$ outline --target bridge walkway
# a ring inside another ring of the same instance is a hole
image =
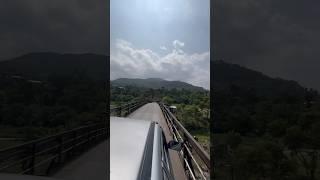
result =
[[[103,142],[102,142],[85,153],[74,160],[67,164],[61,169],[56,173],[52,176],[55,178],[63,180],[105,180],[109,179],[109,174],[107,177],[107,162],[106,164],[107,158],[107,147],[109,144],[108,140]]]

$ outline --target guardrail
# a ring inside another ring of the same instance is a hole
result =
[[[162,103],[158,103],[164,115],[167,122],[169,128],[175,140],[179,141],[179,140],[184,142],[184,147],[180,153],[181,157],[183,160],[186,173],[189,178],[194,180],[199,179],[210,179],[210,158],[208,154],[202,147],[184,127],[181,123],[170,111],[167,106]]]
[[[133,102],[117,107],[111,108],[110,111],[110,115],[121,117],[124,117],[128,115],[145,104],[146,104],[146,101],[135,101],[137,102]]]
[[[43,138],[10,148],[0,150],[0,172],[11,173],[23,174],[42,175],[49,175],[51,171],[55,168],[57,168],[69,160],[76,155],[77,155],[107,138],[107,129],[105,123],[98,123],[100,124],[95,124],[81,127],[71,130],[55,135]]]

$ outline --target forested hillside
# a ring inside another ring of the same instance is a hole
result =
[[[107,69],[107,64],[109,60],[108,56],[92,54],[65,54],[51,53],[34,53],[28,54],[4,61],[0,61],[0,70],[1,74],[19,75],[29,79],[46,80],[52,76],[63,76],[68,77],[80,74],[94,80],[103,81],[107,81],[107,73],[109,72]]]
[[[105,86],[106,72],[106,57],[104,56],[85,54],[87,55],[64,55],[52,53],[36,53],[27,55],[14,59],[0,62],[0,70],[1,68],[0,80],[0,148],[4,148],[16,144],[46,136],[87,124],[105,121],[104,114],[106,106],[106,95],[107,91]]]
[[[214,160],[216,165],[215,173],[216,179],[235,179],[239,180],[252,179],[303,179],[314,180],[320,178],[319,170],[319,152],[320,148],[319,139],[320,125],[319,121],[320,117],[320,106],[318,92],[312,89],[306,89],[295,82],[271,78],[262,74],[237,65],[228,64],[221,61],[213,62],[214,84],[213,102],[214,108],[214,113],[213,118],[214,122],[213,135],[213,145],[215,152]]]
[[[185,89],[183,90],[199,91],[203,91],[205,90],[201,87],[198,87],[184,82],[178,81],[169,81],[162,79],[158,78],[138,79],[121,78],[111,81],[111,83],[115,86],[133,86],[145,88],[158,89],[164,88],[165,89],[176,89],[180,90]]]

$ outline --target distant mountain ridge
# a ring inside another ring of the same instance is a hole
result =
[[[295,81],[290,80],[286,80],[279,78],[272,78],[260,72],[252,70],[242,66],[235,64],[231,64],[220,60],[218,61],[213,61],[211,64],[211,71],[213,71],[213,77],[210,78],[213,79],[213,86],[214,91],[222,91],[233,86],[239,87],[240,88],[249,90],[250,89],[255,91],[259,95],[269,95],[290,94],[302,96],[304,92],[305,88]]]
[[[104,55],[90,54],[91,53],[81,54],[63,54],[47,52],[41,53],[32,53],[28,54],[4,61],[0,61],[0,72],[4,74],[18,75],[24,77],[33,79],[46,80],[48,76],[56,74],[60,76],[64,76],[68,77],[72,76],[76,73],[80,73],[85,74],[95,80],[107,81],[107,62],[109,61],[109,57]]]
[[[107,81],[109,70],[107,70],[109,60],[109,56],[93,54],[64,54],[46,52],[42,53],[32,53],[21,56],[0,62],[0,74],[5,74],[22,76],[28,79],[39,80],[46,80],[51,75],[56,75],[69,77],[75,74],[85,74],[94,80],[103,81]],[[244,89],[251,89],[261,95],[280,94],[290,94],[303,96],[304,88],[295,81],[285,80],[278,78],[272,78],[265,75],[260,72],[249,69],[235,64],[231,64],[223,61],[212,61],[211,66],[213,91],[230,89],[231,86],[235,86]],[[139,79],[120,78],[116,80],[111,81],[111,84],[119,86],[133,85],[141,87],[152,88],[158,89],[163,87],[169,89],[186,89],[191,90],[202,91],[205,89],[180,81],[167,81],[159,78]]]
[[[180,90],[182,89],[196,91],[205,91],[205,89],[204,88],[192,85],[185,82],[179,81],[168,81],[163,79],[157,78],[138,79],[124,78],[118,78],[120,79],[113,80],[111,81],[111,85],[114,86],[133,86],[146,88],[159,89],[163,88],[168,89],[175,89],[173,88]]]

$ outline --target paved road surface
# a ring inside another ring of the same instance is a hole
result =
[[[104,141],[79,157],[71,162],[67,164],[60,170],[55,174],[52,176],[58,179],[67,180],[105,180],[109,179],[109,174],[107,177],[107,145],[109,145],[109,141]]]
[[[128,118],[137,119],[141,119],[159,122],[159,123],[163,130],[165,134],[167,141],[172,140],[172,136],[171,135],[168,127],[159,105],[156,103],[149,103],[145,105],[138,109],[128,116]],[[170,160],[171,158],[173,168],[173,172],[176,180],[185,180],[188,178],[186,178],[184,170],[183,165],[179,156],[178,152],[171,150],[169,150]]]

